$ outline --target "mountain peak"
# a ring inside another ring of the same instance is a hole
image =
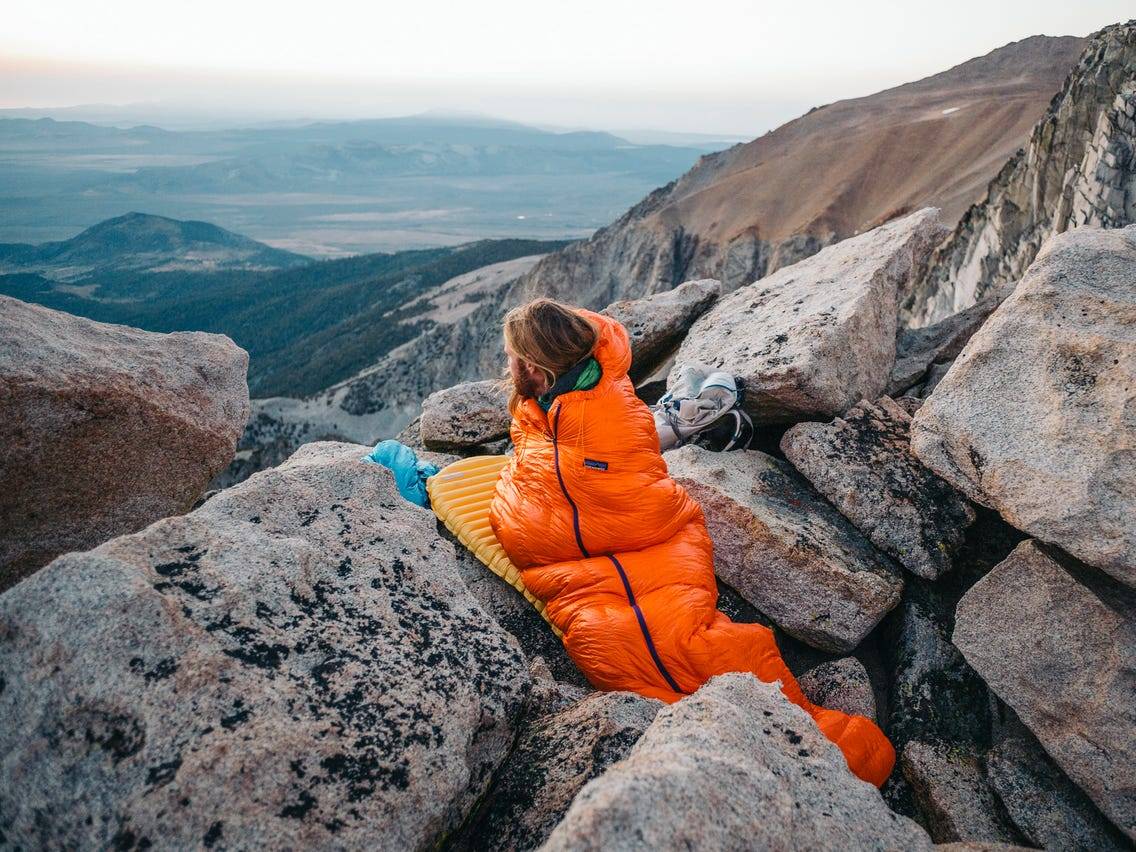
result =
[[[96,223],[70,239],[36,246],[11,246],[0,252],[0,261],[21,271],[34,271],[56,280],[79,280],[97,271],[151,271],[241,269],[270,269],[300,265],[311,261],[307,257],[278,249],[207,222],[177,219],[136,211]]]

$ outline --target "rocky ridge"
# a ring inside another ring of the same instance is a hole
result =
[[[1027,145],[1006,163],[986,189],[985,197],[967,210],[949,238],[935,252],[926,273],[904,304],[904,316],[913,325],[926,325],[972,305],[995,287],[1019,280],[1049,236],[1082,226],[1115,227],[1136,223],[1136,20],[1104,29],[1092,36],[1044,116],[1032,130]]]
[[[1025,139],[1081,53],[1082,39],[1035,37],[1011,44],[931,77],[869,96],[825,105],[746,144],[703,157],[686,175],[650,194],[618,220],[587,239],[546,257],[526,277],[527,292],[564,296],[581,303],[603,304],[618,298],[636,298],[673,287],[690,278],[715,278],[726,293],[810,256],[826,246],[868,230],[900,214],[929,206],[942,207],[950,227]]]
[[[859,401],[830,421],[797,423],[783,434],[787,461],[754,448],[718,454],[691,445],[666,454],[671,472],[702,502],[714,544],[723,605],[736,619],[767,622],[811,697],[879,717],[902,758],[882,793],[856,780],[803,714],[749,675],[722,676],[670,709],[636,696],[592,693],[536,611],[451,542],[428,512],[400,499],[386,470],[360,462],[365,445],[311,443],[284,464],[213,496],[195,511],[54,562],[0,597],[0,710],[9,720],[0,771],[24,792],[0,796],[0,831],[26,845],[138,844],[160,836],[191,844],[327,844],[357,848],[381,834],[391,848],[572,848],[689,842],[773,847],[791,833],[823,848],[926,847],[947,842],[1123,846],[1133,830],[1131,686],[1135,589],[1058,549],[1077,546],[1064,532],[1040,546],[933,474],[908,445],[907,430],[943,406],[966,413],[990,387],[970,366],[988,341],[1032,333],[1019,311],[1043,304],[1059,316],[1090,279],[1101,292],[1126,278],[1127,231],[1080,231],[1051,241],[1018,290],[985,321],[958,319],[937,357],[949,358],[962,328],[978,327],[928,399]],[[477,387],[459,386],[423,405],[422,438],[442,423],[476,425],[468,407]],[[498,412],[454,445],[460,453],[500,451]],[[1125,354],[1136,347],[1091,314],[1044,335],[1058,345],[1092,323]],[[799,287],[814,268],[815,292],[839,301],[819,265],[803,267],[785,288]],[[1051,400],[1051,419],[1080,414],[1076,397]],[[851,281],[878,262],[869,251],[844,264]],[[1059,810],[1038,808],[1041,783],[1057,791]],[[1082,462],[1100,455],[1097,443],[1066,446]],[[249,772],[271,780],[250,794],[238,780]],[[1085,509],[1083,528],[1108,517],[1104,506]],[[933,249],[923,240],[907,260],[918,265]],[[649,314],[652,301],[620,310]],[[1052,274],[1070,264],[1082,274]]]
[[[743,451],[715,454],[690,446],[666,454],[667,465],[703,501],[716,548],[721,607],[736,619],[771,624],[787,662],[812,696],[874,710],[901,757],[882,792],[853,778],[835,749],[777,689],[744,674],[724,675],[669,708],[631,695],[592,693],[534,609],[453,544],[429,512],[401,500],[387,471],[360,461],[365,445],[310,444],[284,464],[210,497],[196,510],[56,560],[0,596],[0,772],[0,833],[14,846],[333,846],[349,848],[783,848],[787,842],[822,848],[1130,847],[1136,830],[1133,624],[1136,618],[1126,489],[1082,486],[1127,475],[1136,347],[1124,324],[1135,230],[1081,229],[1049,239],[1006,301],[952,318],[914,338],[895,320],[911,271],[933,261],[933,240],[896,237],[929,220],[919,213],[896,219],[857,243],[891,250],[830,253],[763,287],[810,294],[817,315],[849,305],[848,290],[869,294],[873,317],[871,382],[830,409],[783,409]],[[406,435],[425,439],[436,424],[461,422],[471,388],[439,395]],[[1054,483],[1031,492],[1018,476],[1051,449],[1049,434],[1061,436]],[[508,451],[488,428],[454,442],[456,453]],[[679,346],[702,347],[706,315],[677,319]],[[762,378],[743,346],[723,354],[721,368]],[[810,331],[782,316],[786,333],[805,359]],[[1076,506],[1077,524],[1061,520],[1076,489],[1093,497]],[[811,362],[817,374],[841,364],[828,354]],[[755,321],[736,330],[760,339],[769,329]],[[1018,409],[1037,413],[1023,426],[1011,416]],[[905,352],[922,363],[897,372]],[[928,523],[931,502],[946,510]]]
[[[938,365],[947,378],[924,395],[861,401],[830,422],[797,423],[767,449],[784,452],[797,468],[752,448],[722,455],[689,446],[667,453],[668,468],[705,508],[726,609],[736,618],[769,623],[812,696],[877,710],[902,758],[883,795],[891,808],[920,822],[936,843],[1007,844],[1037,843],[1070,848],[1090,837],[1105,848],[1116,848],[1133,812],[1125,789],[1102,779],[1127,777],[1133,767],[1120,691],[1131,675],[1125,624],[1136,616],[1129,591],[1095,568],[1063,555],[1058,566],[1073,582],[1113,591],[1102,609],[1086,604],[1069,618],[1103,624],[1115,651],[1089,636],[1071,643],[1061,631],[1043,651],[1033,637],[1042,625],[1006,628],[1019,607],[1048,620],[1053,604],[1035,601],[1034,584],[1020,583],[987,596],[1008,609],[985,616],[976,629],[965,625],[966,603],[1015,562],[1024,535],[993,511],[965,499],[972,491],[912,451],[912,424],[949,411],[955,419],[941,431],[956,441],[972,440],[970,423],[989,411],[990,423],[973,433],[1003,443],[1005,457],[1025,460],[1046,446],[999,414],[998,405],[1046,404],[1047,417],[1066,437],[1061,462],[1088,471],[1106,454],[1102,442],[1122,448],[1134,429],[1114,407],[1127,399],[1110,377],[1092,384],[1098,400],[1085,408],[1073,396],[1047,397],[1029,370],[1045,371],[1052,359],[1021,352],[1017,337],[1068,352],[1082,351],[1079,334],[1103,353],[1097,361],[1131,380],[1136,371],[1126,360],[1136,346],[1124,333],[1124,313],[1102,296],[1125,290],[1129,232],[1084,229],[1049,243],[1012,298],[999,295],[928,330],[898,330],[895,363],[907,355],[921,362],[898,382],[894,363],[886,363],[880,375],[905,394],[925,387],[927,371]],[[613,795],[583,821],[572,814],[589,799],[584,789],[552,838],[583,849],[642,831],[619,796],[646,796],[674,801],[676,791],[645,792],[631,774],[626,795],[614,780],[634,764],[634,751],[595,782],[611,779]],[[1065,691],[1085,707],[1056,714],[1078,730],[1089,729],[1111,763],[1100,762],[1047,728],[1052,710],[1033,718],[1040,695]],[[1096,502],[1080,507],[1080,523],[1050,534],[1059,546],[1075,549],[1089,531],[1110,530],[1124,500],[1106,489]],[[891,596],[874,601],[856,583],[894,577]],[[1115,683],[1103,705],[1074,684]],[[979,365],[1013,381],[1017,398],[975,371]],[[721,358],[720,367],[738,373],[747,368],[743,350]],[[1041,810],[1039,778],[1054,788],[1060,804]],[[1026,723],[1008,746],[1004,719],[1018,716]],[[908,260],[917,265],[932,253],[931,241],[922,241]],[[1030,316],[1077,319],[1036,329]],[[1132,525],[1122,523],[1103,540],[1123,542]],[[684,348],[722,304],[691,326]],[[873,253],[860,251],[848,266],[875,264]],[[810,280],[808,261],[784,287]],[[974,658],[963,630],[973,630],[982,656]],[[1018,360],[1006,363],[980,353],[984,347]],[[839,300],[840,292],[818,285],[809,290]],[[889,556],[905,564],[913,575],[901,576]],[[855,548],[872,570],[855,569]],[[820,285],[827,279],[817,264],[811,282]],[[1025,664],[1049,668],[1048,682]],[[760,321],[738,333],[763,334]],[[856,653],[839,664],[833,653]],[[1092,715],[1102,705],[1112,716]],[[1017,694],[1028,683],[1030,698]],[[1096,312],[1078,306],[1100,303]]]

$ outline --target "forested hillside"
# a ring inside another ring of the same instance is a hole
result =
[[[417,333],[416,324],[391,321],[413,317],[414,309],[400,311],[401,306],[421,293],[456,276],[490,264],[528,255],[540,255],[564,246],[564,242],[510,239],[482,241],[458,247],[363,255],[271,271],[238,270],[207,272],[100,272],[77,283],[62,285],[34,272],[0,275],[0,293],[105,322],[119,323],[153,331],[199,330],[226,334],[250,353],[249,384],[254,397],[313,394],[356,373]]]

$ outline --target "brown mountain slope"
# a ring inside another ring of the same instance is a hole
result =
[[[868,96],[821,107],[753,141],[704,158],[686,175],[651,195],[616,222],[586,240],[545,258],[526,279],[529,292],[553,293],[583,304],[665,290],[692,277],[719,277],[727,288],[754,280],[838,240],[874,226],[899,213],[929,205],[942,207],[946,223],[953,225],[1028,135],[1077,59],[1085,40],[1079,38],[1035,36],[1006,46],[931,77]]]

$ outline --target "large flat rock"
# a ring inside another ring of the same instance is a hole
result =
[[[0,296],[0,503],[0,591],[64,552],[90,548],[115,536],[141,529],[159,518],[187,511],[230,460],[249,415],[246,353],[225,336],[198,333],[157,334],[88,320]]]
[[[852,776],[840,751],[820,733],[807,715],[782,696],[776,684],[765,684],[748,674],[734,673],[713,678],[695,694],[661,710],[627,757],[583,788],[545,846],[549,850],[802,849],[831,850],[931,849],[930,839],[918,825],[889,810],[875,787]]]
[[[922,462],[974,500],[997,510],[1013,525],[1132,585],[1136,585],[1136,286],[1136,228],[1107,231],[1082,228],[1050,238],[1014,292],[974,336],[913,420],[912,449]]]
[[[632,351],[632,364],[628,372],[635,384],[649,376],[679,344],[695,320],[709,309],[717,299],[722,289],[720,282],[714,279],[701,279],[686,282],[670,290],[637,299],[615,301],[601,311],[620,322],[627,329]]]
[[[698,363],[727,371],[745,381],[747,410],[760,422],[782,422],[832,418],[862,398],[875,399],[885,391],[895,358],[897,294],[905,291],[916,270],[945,231],[934,208],[928,208],[843,241],[726,296],[692,326],[676,357],[676,364]]]
[[[263,847],[431,849],[466,816],[510,747],[531,680],[518,645],[475,602],[454,570],[452,546],[437,536],[432,514],[401,499],[387,470],[358,461],[365,447],[312,443],[284,464],[217,495],[189,515],[165,519],[136,534],[111,540],[91,552],[68,554],[0,597],[0,821],[6,843],[25,848]]]
[[[1119,828],[1136,839],[1136,648],[1136,591],[1027,540],[967,592],[958,605],[953,641],[994,692],[1013,709],[1053,759]]]
[[[886,395],[874,403],[863,401],[830,423],[801,423],[786,431],[780,445],[787,458],[834,506],[883,551],[919,576],[933,580],[952,568],[952,558],[962,544],[966,528],[975,520],[974,510],[954,488],[925,468],[910,452],[910,415]]]
[[[819,649],[840,653],[852,650],[899,601],[904,584],[899,568],[870,544],[855,528],[787,464],[758,451],[711,452],[692,444],[666,454],[669,472],[702,506],[714,545],[716,574],[789,634]]]

